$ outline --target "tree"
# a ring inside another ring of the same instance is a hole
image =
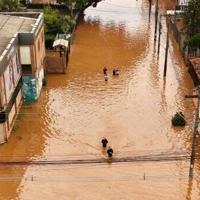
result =
[[[19,4],[19,0],[0,0],[0,10],[7,11],[11,11],[18,10],[20,2]]]
[[[198,33],[189,38],[187,42],[190,47],[195,48],[200,48],[200,33]]]
[[[52,44],[55,38],[58,33],[62,33],[66,34],[72,31],[72,28],[75,23],[75,21],[70,16],[62,14],[57,10],[50,8],[52,7],[48,7],[44,9],[45,34],[45,38],[46,46],[50,48],[51,46],[52,48]]]
[[[66,6],[74,7],[78,9],[83,9],[89,6],[98,2],[99,1],[101,0],[57,0],[58,3],[62,3],[68,5]]]
[[[199,32],[200,32],[200,0],[191,0],[188,4],[188,5],[184,13],[185,22],[186,22],[188,28],[188,32],[190,36],[191,36]]]

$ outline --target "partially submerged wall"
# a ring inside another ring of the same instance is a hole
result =
[[[66,67],[67,67],[68,57],[68,50],[67,52],[63,52],[51,50],[47,50],[46,53],[46,72],[49,73],[65,73]]]

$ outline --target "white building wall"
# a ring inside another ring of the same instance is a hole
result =
[[[22,90],[20,90],[16,98],[16,107],[18,110],[22,101],[23,95],[22,94]]]
[[[4,73],[4,84],[6,96],[6,103],[8,103],[14,90],[13,75],[13,70],[11,62],[7,67]]]
[[[14,117],[16,113],[15,104],[13,104],[12,109],[11,108],[10,112],[8,116],[9,127],[9,131],[12,126],[12,124]]]
[[[1,89],[0,94],[1,102],[0,100],[1,104],[0,106],[3,108],[6,103],[6,98],[4,90],[5,91],[4,83],[4,79],[3,76],[0,76],[0,87]]]
[[[0,145],[1,144],[5,142],[6,134],[5,136],[6,132],[5,127],[5,123],[1,123],[3,124],[0,123]]]
[[[16,87],[20,78],[22,74],[21,66],[19,62],[19,59],[18,54],[15,54],[13,58],[12,57],[13,69],[14,82],[14,86]]]

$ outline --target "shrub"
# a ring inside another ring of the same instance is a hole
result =
[[[181,112],[177,112],[172,118],[172,125],[175,126],[185,126],[186,122],[184,116]]]
[[[62,33],[66,34],[72,31],[72,27],[74,26],[75,22],[72,17],[69,16],[65,14],[61,14],[58,10],[53,9],[49,7],[47,7],[44,9],[44,13],[45,31],[45,44],[47,48],[51,48],[54,40],[56,36],[58,33]]]
[[[187,44],[191,47],[200,47],[200,33],[198,33],[194,35],[188,39]]]
[[[19,6],[20,5],[19,0],[0,0],[0,11],[13,11],[18,10]]]
[[[200,0],[190,0],[186,9],[184,13],[185,22],[186,22],[188,29],[190,35],[192,35],[196,33],[200,32]]]

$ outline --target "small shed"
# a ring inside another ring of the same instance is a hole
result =
[[[63,47],[67,49],[68,49],[69,43],[69,41],[64,39],[58,39],[54,41],[53,46],[55,48],[59,47]]]
[[[49,73],[65,73],[66,67],[67,67],[69,51],[70,49],[70,44],[68,40],[64,39],[56,38],[53,44],[53,49],[51,50],[47,50],[46,63],[46,72]]]

